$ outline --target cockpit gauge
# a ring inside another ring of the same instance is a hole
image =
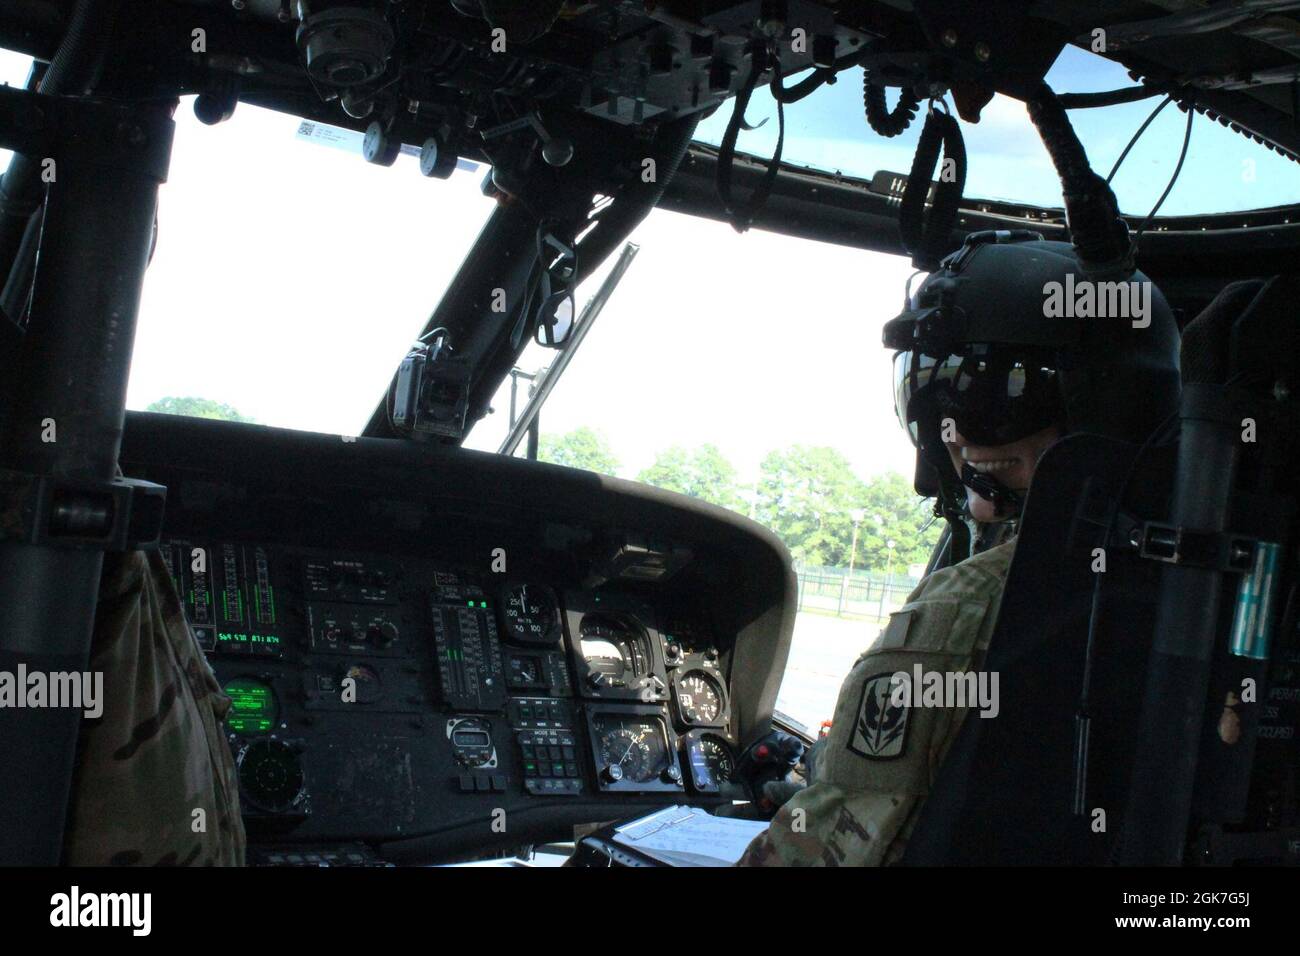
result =
[[[461,766],[471,769],[491,769],[497,767],[498,761],[491,733],[491,724],[484,718],[468,716],[456,716],[448,719],[446,725],[446,734],[451,744],[454,757]]]
[[[592,683],[603,683],[608,686],[624,687],[650,670],[648,643],[627,625],[617,621],[588,617],[582,624],[579,641],[581,653],[588,666],[588,672],[600,678]]]
[[[720,677],[711,671],[695,668],[677,673],[673,681],[673,697],[678,717],[683,724],[690,726],[725,726],[727,715],[727,698],[725,688]]]
[[[582,690],[584,696],[618,698],[651,702],[663,700],[667,694],[667,686],[651,640],[645,630],[632,620],[600,614],[583,615],[577,634],[575,662],[581,674]]]
[[[705,730],[693,730],[683,737],[683,748],[691,785],[696,792],[715,793],[719,791],[721,784],[736,780],[736,751],[729,741],[717,733]]]
[[[237,677],[225,683],[223,690],[231,700],[231,706],[225,721],[227,728],[234,733],[244,736],[269,734],[275,730],[279,721],[279,708],[274,690],[266,681],[251,677]]]
[[[599,784],[602,790],[617,792],[658,792],[679,790],[682,786],[682,777],[676,753],[676,745],[658,707],[635,707],[598,711],[588,715],[593,751]]]
[[[259,738],[241,746],[236,756],[242,799],[252,808],[268,813],[286,813],[299,808],[305,797],[303,770],[296,749],[289,744],[274,738]]]
[[[600,726],[599,753],[605,772],[610,779],[615,782],[623,780],[644,782],[657,776],[657,772],[666,765],[666,754],[658,730],[647,725],[639,726],[612,725],[603,721]]]
[[[559,604],[554,591],[548,587],[537,585],[520,585],[509,590],[501,604],[502,622],[506,640],[516,643],[551,646],[557,644],[562,634]]]
[[[729,744],[720,737],[710,734],[706,734],[701,737],[701,748],[707,765],[717,780],[721,782],[729,782],[735,778],[735,755]]]

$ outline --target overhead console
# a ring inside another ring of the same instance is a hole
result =
[[[124,435],[122,470],[169,487],[163,550],[189,621],[233,705],[225,727],[239,767],[242,805],[250,837],[250,862],[439,860],[572,836],[573,825],[631,816],[671,801],[713,805],[740,795],[731,779],[739,749],[766,731],[788,651],[794,611],[794,578],[784,549],[768,532],[743,518],[644,486],[501,456],[374,439],[353,439],[133,412]]]

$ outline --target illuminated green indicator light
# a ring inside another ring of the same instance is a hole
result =
[[[481,601],[480,603],[480,607],[485,609],[488,606],[486,601]]]

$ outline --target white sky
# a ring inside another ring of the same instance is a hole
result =
[[[795,443],[832,445],[846,454],[863,476],[890,468],[910,474],[913,452],[893,413],[890,355],[880,344],[881,326],[901,308],[904,283],[913,270],[905,259],[751,230],[741,236],[727,225],[656,210],[631,237],[641,249],[542,412],[543,431],[564,431],[585,423],[604,430],[629,476],[652,462],[655,453],[672,445],[717,444],[747,480],[752,480],[765,453]],[[508,391],[497,397],[497,414],[481,423],[468,444],[495,450],[507,430]],[[533,345],[520,364],[528,371],[551,359],[545,350]],[[581,289],[580,306],[594,292],[606,269]]]

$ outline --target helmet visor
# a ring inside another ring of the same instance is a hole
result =
[[[949,420],[966,442],[993,447],[1009,444],[1036,433],[1064,419],[1064,406],[1051,350],[1019,349],[1012,351],[999,346],[971,345],[959,351],[937,356],[917,351],[897,352],[894,359],[895,407],[900,423],[918,448],[931,434],[945,435],[944,423]]]

